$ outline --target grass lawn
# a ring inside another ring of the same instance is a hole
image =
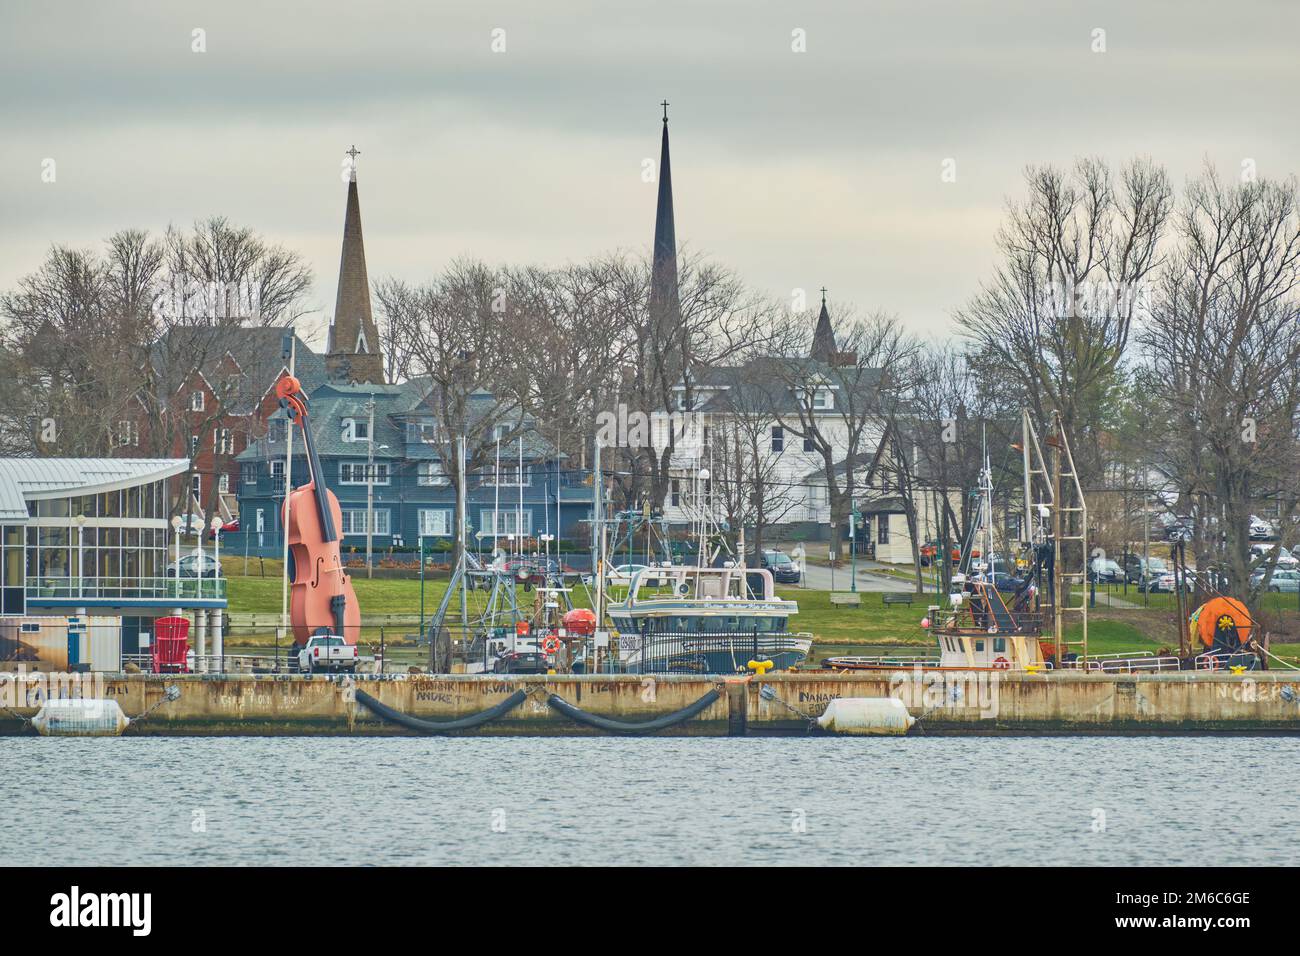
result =
[[[916,597],[913,605],[884,606],[880,593],[860,592],[861,607],[833,607],[829,592],[778,587],[779,596],[798,602],[800,612],[791,619],[790,629],[814,634],[816,656],[893,650],[927,652],[934,641],[919,625],[934,596]],[[1097,606],[1090,611],[1089,650],[1093,655],[1152,650],[1177,646],[1176,613],[1172,595],[1152,593],[1150,609],[1140,606],[1142,595],[1131,589],[1128,598],[1135,608],[1108,608],[1099,590]],[[243,576],[241,559],[226,564],[231,613],[277,614],[282,604],[278,562],[266,561],[266,577],[258,575],[255,561],[252,575]],[[353,584],[365,615],[399,614],[418,615],[420,608],[420,581],[400,579],[368,579],[354,573]],[[404,646],[407,631],[417,630],[413,627],[386,628],[385,640],[394,647],[389,659],[420,663],[425,650]],[[274,635],[263,628],[257,634],[243,634],[233,628],[227,640],[228,650],[266,648],[274,643]],[[425,579],[425,612],[431,615],[445,592],[449,581],[444,577]],[[1300,643],[1273,642],[1273,653],[1300,664]],[[1270,611],[1269,628],[1279,634],[1274,617],[1300,631],[1300,613]],[[1294,608],[1294,595],[1265,595],[1264,608]],[[575,604],[589,607],[589,594],[579,585],[571,594]],[[367,628],[362,641],[376,644],[379,640],[379,628]],[[521,598],[531,604],[535,592],[524,592]],[[1078,625],[1068,639],[1078,640]],[[473,595],[482,603],[486,592]]]

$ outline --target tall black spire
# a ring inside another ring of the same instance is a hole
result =
[[[665,100],[662,104],[664,110],[652,266],[650,297],[650,306],[652,313],[666,318],[675,315],[680,310],[670,160],[667,108],[669,104]]]
[[[828,364],[833,362],[837,352],[832,326],[826,303],[826,290],[823,286],[821,307],[813,337],[810,356],[814,360]]]

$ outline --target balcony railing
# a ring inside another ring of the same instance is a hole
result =
[[[126,602],[220,600],[226,600],[226,579],[210,577],[87,577],[83,578],[62,576],[28,579],[25,590],[27,601],[56,600],[69,603],[78,600],[110,600]]]

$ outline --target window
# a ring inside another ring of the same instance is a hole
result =
[[[198,474],[191,475],[191,490],[193,495],[197,500],[202,501],[202,476]]]
[[[531,475],[527,465],[522,470],[518,464],[501,463],[499,470],[500,479],[498,483],[496,476],[498,472],[494,465],[494,470],[486,474],[482,484],[491,486],[496,485],[514,487],[528,487],[531,483]]]
[[[231,429],[227,428],[214,428],[213,439],[214,453],[221,455],[228,455],[233,453],[233,435]]]
[[[119,423],[117,438],[119,446],[139,446],[139,432],[138,423],[132,420],[124,420]]]
[[[272,484],[272,494],[276,495],[283,494],[285,487],[285,464],[283,460],[272,460],[270,463],[270,473]]]
[[[450,484],[450,480],[446,475],[441,461],[420,462],[418,468],[417,481],[420,486],[446,486]]]
[[[812,398],[812,408],[815,410],[831,410],[833,407],[833,394],[830,390],[822,389],[815,392]]]
[[[205,393],[201,390],[196,390],[191,393],[190,402],[190,409],[194,412],[203,412],[205,409]]]
[[[806,453],[810,453],[815,452],[814,440],[810,437],[803,437],[803,451]]]
[[[199,435],[190,435],[190,457],[193,458],[197,455],[199,444]]]
[[[419,514],[419,535],[424,536],[449,536],[452,522],[452,511],[445,509],[420,509]]]
[[[889,515],[885,514],[880,514],[877,519],[878,532],[877,535],[877,543],[883,545],[888,545],[890,540],[889,529]]]
[[[343,419],[341,439],[346,442],[365,442],[370,440],[369,422],[365,420],[349,419]]]
[[[671,479],[670,505],[673,507],[679,507],[681,504],[680,479]]]
[[[430,443],[437,440],[438,429],[436,423],[431,421],[412,421],[406,423],[406,442],[411,443]]]
[[[492,509],[481,509],[480,514],[480,527],[486,535],[512,536],[521,533],[526,536],[531,533],[531,509],[522,509],[522,532],[519,528],[519,511],[503,509],[496,513],[496,520],[494,524]]]
[[[343,521],[342,534],[347,535],[366,535],[367,509],[349,509],[342,512]],[[374,534],[379,535],[386,535],[390,533],[390,517],[388,509],[375,509],[374,514],[375,521]]]
[[[340,484],[347,485],[360,485],[367,484],[367,462],[341,462],[340,467]],[[378,485],[386,485],[390,484],[389,473],[389,466],[387,462],[373,462],[373,484]]]
[[[1006,649],[1006,638],[993,638],[993,651],[996,653],[1005,653]]]
[[[229,473],[222,473],[219,477],[219,490],[221,494],[229,494]]]
[[[779,453],[783,451],[784,447],[784,430],[782,426],[772,426],[771,431],[771,451],[774,453]]]

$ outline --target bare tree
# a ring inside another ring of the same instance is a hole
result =
[[[1016,391],[1016,404],[1030,407],[1039,426],[1045,429],[1053,409],[1060,410],[1085,482],[1100,472],[1100,442],[1136,318],[1141,314],[1154,270],[1161,264],[1157,248],[1171,209],[1173,195],[1165,172],[1148,161],[1136,160],[1123,167],[1117,179],[1101,159],[1083,159],[1068,174],[1051,167],[1030,167],[1026,173],[1028,196],[1023,202],[1009,204],[1008,217],[996,240],[1004,262],[978,295],[955,316],[982,354],[982,361],[999,366],[1008,392]]]
[[[504,276],[480,262],[459,259],[437,278],[419,287],[392,280],[381,285],[377,293],[387,321],[410,347],[410,371],[429,382],[421,408],[436,424],[428,443],[437,456],[446,483],[459,491],[460,454],[459,439],[465,438],[465,470],[468,475],[492,465],[498,436],[506,442],[522,437],[526,427],[524,397],[512,368],[513,346],[505,316]]]
[[[1178,478],[1180,496],[1195,510],[1195,546],[1199,567],[1219,566],[1234,593],[1247,593],[1251,571],[1261,563],[1250,561],[1249,524],[1253,503],[1265,497],[1278,501],[1284,535],[1289,536],[1298,498],[1297,410],[1300,406],[1300,313],[1296,293],[1300,278],[1300,218],[1295,181],[1227,184],[1210,168],[1187,188],[1177,219],[1178,248],[1163,276],[1153,317],[1141,336],[1153,404],[1160,411],[1158,427],[1152,430],[1153,453]]]

